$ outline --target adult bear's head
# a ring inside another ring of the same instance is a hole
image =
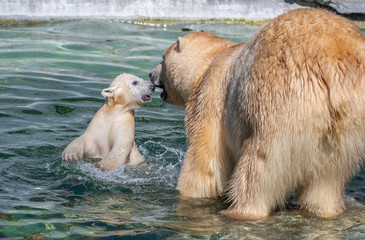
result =
[[[219,37],[209,33],[201,32],[195,32],[187,34],[183,37],[178,37],[177,41],[163,52],[163,61],[153,69],[149,75],[152,83],[156,86],[164,89],[161,95],[161,99],[164,101],[172,104],[184,106],[188,100],[192,90],[199,84],[210,64],[215,59],[216,55],[226,48],[235,44],[228,40]]]

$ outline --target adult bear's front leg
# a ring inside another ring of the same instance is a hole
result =
[[[226,186],[228,181],[227,174],[231,172],[230,167],[225,164],[221,161],[220,154],[216,153],[215,151],[212,153],[208,151],[208,153],[198,154],[206,150],[200,150],[193,148],[189,148],[186,154],[180,175],[177,188],[180,192],[181,195],[188,197],[215,198],[223,195]]]
[[[233,155],[233,145],[231,137],[228,135],[223,116],[225,109],[225,102],[228,82],[230,78],[225,75],[229,66],[231,55],[234,51],[238,51],[243,45],[236,45],[226,49],[215,59],[199,85],[193,88],[186,107],[186,125],[185,123],[188,149],[185,157],[178,184],[178,189],[183,196],[194,197],[217,197],[221,196],[225,193],[228,182],[232,174],[235,163]]]
[[[188,149],[186,153],[184,161],[179,179],[177,188],[183,196],[192,197],[215,198],[223,195],[225,191],[229,178],[233,170],[234,165],[230,153],[225,144],[225,141],[223,136],[221,123],[218,118],[203,118],[196,121],[191,121],[195,125],[193,130],[189,124],[189,120],[187,125]],[[187,118],[189,118],[189,114],[188,112]]]

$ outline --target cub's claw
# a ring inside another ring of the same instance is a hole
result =
[[[83,155],[83,152],[81,148],[68,147],[63,151],[62,156],[62,161],[70,162],[71,161],[76,161],[82,159]]]

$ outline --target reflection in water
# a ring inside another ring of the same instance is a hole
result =
[[[365,170],[355,176],[347,189],[346,214],[335,220],[321,220],[300,215],[292,200],[286,210],[276,212],[269,218],[256,222],[239,222],[225,218],[219,212],[228,206],[223,200],[207,199],[188,199],[180,197],[175,188],[185,151],[184,110],[161,102],[158,97],[159,93],[154,94],[152,102],[136,111],[136,143],[146,160],[140,167],[121,166],[116,172],[102,172],[94,167],[95,160],[87,159],[74,163],[61,163],[61,151],[75,137],[80,136],[103,101],[99,92],[121,72],[127,72],[146,79],[150,71],[161,59],[162,51],[180,36],[182,27],[212,32],[237,42],[245,41],[258,28],[244,25],[204,24],[191,24],[177,23],[163,27],[142,26],[117,22],[91,21],[72,21],[31,26],[8,26],[0,28],[0,188],[0,237],[43,238],[97,238],[108,237],[154,239],[200,239],[204,238],[223,239],[360,239],[365,230],[365,189]]]

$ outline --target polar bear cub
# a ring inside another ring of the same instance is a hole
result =
[[[138,150],[134,138],[135,129],[134,116],[134,110],[151,101],[151,95],[154,91],[155,87],[150,83],[133,75],[124,73],[120,75],[111,83],[110,87],[102,90],[101,94],[107,98],[105,102],[92,119],[86,130],[82,135],[71,142],[62,153],[62,161],[75,161],[84,158],[103,158],[96,166],[103,170],[115,170],[119,165],[124,164],[129,160],[128,164],[136,166],[140,164],[145,160]]]

